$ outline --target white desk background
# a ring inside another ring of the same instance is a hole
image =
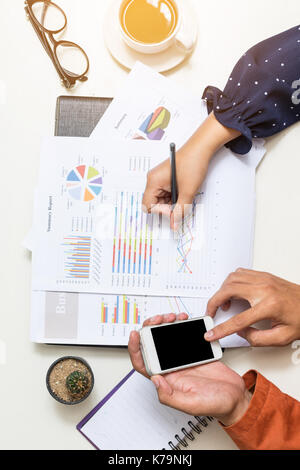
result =
[[[67,93],[60,85],[56,72],[29,23],[25,19],[22,0],[2,0],[0,22],[0,212],[1,216],[0,321],[0,449],[90,449],[91,445],[74,429],[77,423],[131,368],[127,350],[36,345],[29,342],[29,334],[31,259],[21,243],[32,223],[33,190],[37,183],[40,142],[42,135],[53,135],[56,96]],[[247,0],[207,1],[194,0],[199,22],[199,38],[196,50],[190,60],[166,75],[199,95],[207,84],[223,87],[236,61],[252,44],[300,23],[300,0],[286,0],[282,2],[271,0]],[[300,197],[300,145],[298,124],[268,141],[267,154],[258,171],[257,178],[257,214],[254,267],[300,283],[300,221],[299,217]],[[115,62],[106,49],[102,37],[102,23],[109,0],[57,0],[67,13],[68,23],[67,39],[77,42],[87,51],[91,64],[89,80],[77,87],[73,94],[112,97],[117,92],[127,72]],[[91,365],[95,374],[95,388],[90,398],[81,405],[69,407],[58,404],[49,395],[45,386],[45,375],[48,367],[56,358],[68,354],[83,356]],[[252,349],[227,351],[223,360],[241,374],[255,367],[286,392],[300,400],[300,366],[292,362],[292,350],[291,346],[280,349]],[[221,449],[233,447],[222,434],[211,442],[211,448]],[[6,361],[2,355],[6,347]]]

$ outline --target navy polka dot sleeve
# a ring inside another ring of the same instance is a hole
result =
[[[249,152],[252,146],[252,138],[270,136],[282,130],[300,120],[300,25],[257,44],[244,54],[235,67],[223,92],[217,88],[209,86],[204,92],[203,97],[207,102],[209,113],[213,110],[217,119],[225,126],[236,129],[241,132],[241,136],[226,145],[237,154],[245,154]]]

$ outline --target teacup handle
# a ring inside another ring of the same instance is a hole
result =
[[[184,29],[185,28],[181,28],[177,34],[175,38],[175,43],[178,48],[185,51],[187,53],[191,53],[194,47],[196,40],[196,38],[188,34]]]

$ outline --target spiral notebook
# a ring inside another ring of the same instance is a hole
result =
[[[158,400],[156,391],[152,382],[136,372],[132,371],[82,420],[76,427],[97,450],[163,450],[230,449],[236,449],[236,447],[218,423],[210,417],[194,417],[163,405]]]

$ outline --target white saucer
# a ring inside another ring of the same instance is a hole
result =
[[[164,72],[170,70],[184,61],[192,52],[188,53],[174,44],[164,51],[156,54],[142,54],[132,49],[126,45],[121,36],[119,30],[118,16],[119,0],[113,0],[107,11],[104,19],[103,32],[106,46],[113,57],[122,65],[128,69],[132,68],[136,61],[140,61],[159,72]],[[192,6],[189,0],[184,0],[182,7],[183,25],[184,30],[189,31],[190,36],[193,40],[194,48],[197,42],[198,26],[196,16],[193,12]]]

